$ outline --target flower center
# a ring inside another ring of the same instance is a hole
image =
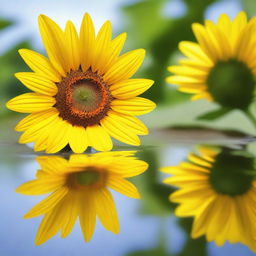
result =
[[[80,80],[73,88],[72,96],[73,98],[73,103],[74,107],[82,111],[88,112],[93,111],[95,110],[102,100],[102,96],[99,89],[97,84],[89,80]]]
[[[210,72],[207,81],[209,91],[213,97],[215,101],[226,107],[237,108],[242,109],[246,109],[252,101],[255,81],[252,71],[249,68],[245,63],[233,59],[226,61],[219,61]]]
[[[231,196],[235,196],[244,194],[249,191],[252,185],[253,177],[246,172],[252,169],[253,165],[252,159],[247,157],[229,154],[224,152],[218,155],[214,164],[211,170],[210,179],[209,181],[213,188],[217,193],[230,195]]]
[[[81,185],[89,186],[94,184],[98,182],[100,178],[100,173],[97,171],[93,169],[95,168],[91,168],[86,171],[80,172],[79,171],[76,175],[77,182]]]
[[[63,78],[61,82],[57,84],[58,88],[58,92],[55,97],[56,97],[56,103],[55,107],[59,110],[59,116],[73,125],[86,127],[90,125],[94,125],[99,123],[101,119],[105,117],[110,108],[110,104],[112,100],[112,97],[110,93],[109,87],[104,81],[101,76],[93,72],[90,69],[85,72],[80,70],[72,71],[66,76],[68,77]]]

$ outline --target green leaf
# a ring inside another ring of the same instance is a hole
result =
[[[219,118],[225,115],[230,111],[232,110],[228,108],[220,108],[222,109],[215,110],[199,116],[198,118],[197,116],[197,120],[214,120]]]

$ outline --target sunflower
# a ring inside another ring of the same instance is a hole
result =
[[[194,217],[192,229],[192,238],[197,238],[205,234],[208,241],[214,241],[219,246],[223,245],[226,240],[232,243],[240,242],[248,246],[254,251],[256,251],[255,235],[256,233],[255,216],[256,208],[256,183],[252,174],[253,166],[253,158],[244,155],[240,155],[227,149],[215,150],[206,147],[200,148],[200,155],[190,154],[187,162],[182,162],[179,166],[162,168],[161,171],[172,174],[172,176],[164,180],[164,183],[179,187],[179,189],[170,195],[170,200],[180,205],[175,209],[175,214],[180,217]]]
[[[221,14],[216,25],[211,20],[206,20],[204,26],[197,23],[192,24],[192,29],[198,43],[186,41],[180,42],[179,49],[187,58],[181,59],[179,66],[170,66],[168,70],[175,74],[167,78],[167,83],[178,85],[178,90],[182,92],[193,94],[192,100],[205,99],[216,102],[224,107],[234,109],[247,109],[253,99],[254,95],[256,68],[256,50],[255,46],[256,40],[255,34],[256,30],[256,19],[255,17],[248,21],[245,13],[241,11],[232,22],[226,14]]]
[[[145,49],[134,50],[119,56],[126,38],[125,32],[112,40],[111,24],[109,21],[105,22],[96,35],[92,21],[89,15],[85,14],[82,23],[79,36],[72,22],[68,21],[64,31],[52,20],[44,15],[39,15],[39,26],[42,38],[48,57],[47,58],[36,52],[25,49],[18,50],[21,56],[33,72],[25,72],[17,73],[16,77],[28,88],[33,91],[13,98],[7,104],[7,108],[22,113],[31,113],[16,125],[16,131],[24,132],[18,141],[22,143],[34,142],[35,151],[46,150],[47,153],[54,153],[59,151],[69,144],[74,153],[83,153],[89,145],[100,151],[107,151],[113,148],[111,137],[131,145],[140,145],[140,141],[137,135],[148,135],[147,127],[135,116],[147,113],[155,108],[155,104],[150,100],[137,96],[152,86],[153,81],[148,79],[130,79],[142,64],[145,54]]]
[[[89,241],[93,234],[97,216],[106,229],[115,233],[119,233],[119,225],[117,213],[113,199],[108,187],[129,197],[136,198],[140,197],[136,187],[125,178],[133,177],[142,173],[146,170],[148,166],[146,162],[139,160],[134,156],[135,152],[126,152],[117,152],[101,153],[89,155],[73,155],[67,160],[59,156],[41,156],[36,158],[41,168],[36,175],[36,179],[26,183],[17,188],[17,192],[27,195],[38,195],[51,193],[48,197],[32,208],[24,217],[29,218],[44,215],[36,237],[35,243],[39,245],[45,242],[60,231],[62,239],[69,235],[78,217],[79,218],[85,241]]]

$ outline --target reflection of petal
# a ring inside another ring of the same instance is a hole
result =
[[[114,201],[111,194],[107,188],[108,186],[121,193],[130,197],[136,198],[140,197],[136,187],[124,178],[135,176],[140,174],[146,170],[148,166],[144,161],[138,160],[135,156],[136,151],[119,151],[85,155],[73,155],[67,160],[59,156],[41,156],[36,158],[41,168],[36,175],[36,179],[28,182],[17,188],[17,192],[29,195],[38,195],[48,193],[52,193],[45,199],[31,209],[25,216],[27,218],[35,217],[40,215],[44,215],[36,237],[36,244],[40,245],[45,242],[61,230],[61,237],[64,238],[70,233],[78,217],[85,241],[89,241],[93,234],[96,222],[96,217],[98,217],[105,228],[115,233],[119,233],[119,223]]]
[[[167,184],[179,187],[180,188],[169,196],[171,201],[179,204],[175,211],[176,215],[182,217],[194,217],[191,237],[196,238],[205,235],[208,241],[215,241],[218,246],[222,245],[227,241],[234,243],[240,242],[248,246],[253,250],[256,250],[255,241],[255,226],[254,221],[255,209],[254,205],[256,196],[255,181],[253,177],[245,171],[252,168],[253,158],[244,154],[227,149],[228,148],[215,150],[202,146],[199,150],[199,155],[190,153],[188,157],[188,162],[182,162],[179,166],[165,167],[160,170],[173,175],[163,181]]]
[[[113,232],[114,233],[119,233],[119,223],[117,214],[114,202],[111,194],[107,189],[103,188],[94,192],[96,192],[94,204],[95,202],[97,214],[101,222],[106,229]]]
[[[48,240],[58,232],[61,227],[62,223],[64,222],[65,208],[65,199],[61,201],[60,202],[60,203],[56,205],[53,210],[47,213],[44,217],[41,223],[36,237],[36,242],[35,240],[36,245],[40,245]]]
[[[67,237],[72,230],[77,218],[79,213],[80,207],[79,197],[77,193],[69,193],[66,199],[65,200],[65,205],[63,210],[65,215],[63,217],[64,221],[63,222],[61,233],[61,237],[63,238]]]
[[[113,176],[109,179],[109,187],[116,191],[125,195],[129,197],[136,198],[140,198],[140,196],[136,187],[130,182],[122,178]]]
[[[28,182],[20,186],[16,191],[19,193],[21,193],[27,195],[39,195],[49,193],[57,189],[62,186],[64,181],[63,177],[58,177],[60,178],[50,179],[39,179],[31,181]]]
[[[59,189],[50,195],[50,196],[43,200],[29,211],[25,216],[25,218],[32,218],[40,215],[45,214],[54,208],[62,199],[68,192],[68,188],[64,187]]]
[[[90,196],[86,197],[81,197],[80,200],[80,225],[84,236],[84,240],[87,242],[90,240],[93,234],[96,222],[96,208],[94,204],[95,200],[95,196],[93,192]]]

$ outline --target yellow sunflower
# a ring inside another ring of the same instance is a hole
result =
[[[256,67],[256,50],[255,46],[256,42],[256,19],[255,17],[248,21],[245,13],[241,11],[232,22],[226,14],[222,14],[216,24],[209,20],[206,20],[204,25],[196,23],[192,24],[192,29],[198,43],[186,41],[180,42],[179,49],[187,58],[180,60],[180,65],[176,66],[170,66],[168,70],[175,74],[167,78],[167,82],[172,84],[179,85],[178,90],[182,92],[194,94],[191,100],[196,100],[204,98],[211,101],[214,101],[225,107],[243,109],[247,109],[253,98],[254,94]]]
[[[28,88],[34,92],[23,94],[12,99],[7,103],[7,107],[12,110],[23,113],[31,113],[16,126],[16,130],[24,132],[20,138],[19,143],[35,142],[34,149],[38,151],[46,150],[47,153],[55,153],[62,149],[69,144],[74,153],[82,153],[89,146],[100,151],[107,151],[112,149],[112,141],[110,136],[125,143],[132,145],[140,145],[140,141],[137,135],[148,135],[147,127],[135,116],[147,113],[154,109],[155,105],[152,101],[137,96],[152,86],[153,81],[148,79],[130,79],[142,64],[145,54],[145,49],[134,50],[119,56],[126,38],[126,33],[121,34],[115,38],[111,38],[111,25],[109,21],[105,22],[96,36],[92,21],[89,15],[85,14],[82,23],[79,36],[72,22],[68,21],[64,31],[52,20],[44,15],[39,15],[39,26],[42,38],[48,57],[47,58],[36,52],[25,49],[18,50],[21,56],[33,72],[25,72],[17,73],[16,77]]]
[[[226,240],[232,243],[240,242],[248,246],[254,251],[256,251],[256,243],[255,239],[256,231],[255,219],[256,205],[256,183],[251,172],[253,169],[253,158],[244,155],[240,155],[226,149],[218,151],[204,147],[200,149],[200,155],[189,154],[187,162],[182,162],[179,166],[162,168],[161,171],[172,174],[172,176],[164,180],[164,183],[179,187],[179,189],[170,195],[170,200],[179,204],[174,213],[180,217],[194,217],[192,232],[192,238],[197,238],[205,234],[208,241],[215,241],[218,246],[222,246]]]
[[[149,164],[134,157],[135,152],[110,152],[90,155],[73,155],[67,160],[59,156],[41,156],[36,158],[41,168],[36,175],[36,179],[26,183],[17,188],[17,192],[27,195],[38,195],[51,193],[49,196],[34,207],[25,215],[25,218],[30,218],[42,215],[44,216],[37,234],[35,243],[39,245],[45,242],[60,231],[63,239],[71,232],[78,216],[85,241],[89,241],[93,234],[97,216],[106,229],[115,233],[119,233],[119,225],[117,213],[113,199],[108,187],[129,197],[136,198],[140,197],[136,187],[126,179],[143,173],[147,168]]]

